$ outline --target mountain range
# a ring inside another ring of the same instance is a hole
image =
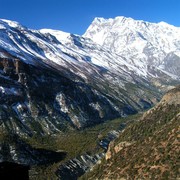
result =
[[[0,117],[1,121],[0,128],[2,131],[15,132],[21,135],[46,134],[50,134],[76,128],[80,129],[100,123],[104,121],[137,113],[149,108],[158,102],[164,92],[178,84],[180,80],[180,28],[168,24],[164,22],[156,23],[151,23],[124,17],[117,17],[113,19],[95,18],[83,36],[50,29],[32,30],[13,21],[1,19],[0,22]]]

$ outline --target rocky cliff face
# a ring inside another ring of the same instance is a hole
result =
[[[8,58],[1,58],[0,60],[1,75],[0,98],[1,104],[0,108],[1,126],[1,130],[14,131],[21,134],[33,134],[34,132],[39,133],[51,133],[65,130],[67,128],[80,128],[102,122],[107,119],[118,117],[120,115],[108,99],[108,96],[104,95],[96,90],[91,88],[87,84],[79,82],[74,82],[49,68],[38,68],[23,62],[18,59]]]
[[[166,93],[158,104],[145,113],[143,115],[142,119],[150,118],[151,114],[153,117],[154,113],[155,112],[159,112],[163,111],[163,112],[167,113],[166,110],[167,109],[168,111],[168,107],[171,111],[171,108],[169,107],[172,107],[172,109],[174,105],[176,110],[178,106],[179,108],[180,102],[180,86],[176,86],[178,87],[171,89],[173,90],[170,90]]]

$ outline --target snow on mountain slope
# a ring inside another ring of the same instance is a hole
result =
[[[120,56],[114,55],[102,48],[98,45],[89,40],[83,38],[77,35],[66,33],[60,31],[48,30],[39,30],[41,31],[30,30],[26,28],[21,26],[14,22],[8,24],[7,21],[2,21],[5,28],[7,29],[2,29],[1,36],[0,44],[2,48],[14,55],[22,59],[28,63],[33,64],[41,63],[42,61],[48,64],[53,62],[58,65],[67,68],[74,73],[74,70],[80,76],[86,80],[87,79],[86,74],[91,74],[95,72],[98,74],[99,67],[110,69],[117,74],[116,71],[127,71],[121,68],[126,65],[130,70],[142,75],[145,73],[139,70],[134,66],[132,66],[124,61]],[[89,71],[88,72],[83,69],[88,67]],[[9,26],[9,24],[13,24],[13,26]],[[71,69],[69,64],[69,63],[71,64]],[[16,26],[18,28],[13,28]]]
[[[158,56],[162,54],[164,55],[164,52],[157,50],[162,46],[162,42],[158,47],[149,47],[146,45],[151,43],[145,39],[143,33],[137,32],[134,30],[144,31],[147,37],[153,39],[155,32],[148,27],[157,25],[145,22],[144,22],[122,17],[116,17],[118,18],[106,20],[102,18],[96,18],[83,37],[60,31],[47,29],[43,29],[39,31],[27,29],[27,28],[20,25],[16,22],[5,20],[1,20],[0,23],[2,27],[0,35],[0,44],[3,49],[28,63],[42,66],[43,65],[52,66],[58,70],[61,67],[66,75],[71,76],[71,78],[78,77],[88,83],[93,80],[95,85],[96,81],[110,81],[113,86],[117,86],[121,88],[128,82],[134,83],[134,73],[137,77],[136,78],[144,79],[155,78],[158,74],[167,76],[174,79],[178,79],[179,78],[177,73],[179,69],[179,57],[176,58],[176,67],[171,67],[169,70],[168,63],[161,63],[156,69],[156,65],[162,58],[155,59],[153,53],[158,51]],[[99,37],[102,41],[97,44],[90,39],[85,37],[94,33],[95,28],[95,35],[91,36],[92,39]],[[170,30],[174,26],[167,25]],[[164,27],[166,23],[160,23]],[[124,27],[122,31],[120,27]],[[102,33],[104,37],[100,37]],[[101,73],[106,71],[109,73]],[[97,27],[99,32],[96,32]],[[177,41],[174,42],[178,45]],[[142,47],[146,47],[143,50]],[[169,61],[169,58],[165,58]],[[176,50],[178,53],[178,48]]]
[[[116,17],[118,18],[107,20],[100,18],[96,18],[84,36],[76,35],[56,30],[45,29],[39,30],[32,30],[20,25],[19,23],[7,20],[0,20],[0,100],[2,108],[0,104],[0,115],[6,111],[6,115],[11,114],[20,120],[25,130],[29,132],[29,116],[34,124],[39,119],[43,119],[41,126],[44,131],[49,133],[55,130],[59,131],[61,122],[67,121],[79,128],[91,125],[119,116],[125,116],[148,108],[158,101],[163,90],[164,90],[179,83],[180,77],[178,73],[180,64],[178,35],[179,29],[161,22],[156,29],[156,24],[148,23],[120,17]],[[164,30],[164,34],[168,34],[171,29],[170,35],[175,38],[166,37],[164,42],[160,37],[160,34],[155,36],[155,29],[159,32]],[[9,127],[12,125],[9,121],[5,126]],[[5,108],[3,103],[4,103],[12,108]],[[119,27],[123,27],[123,32],[119,31]],[[124,23],[129,25],[121,25]],[[173,39],[173,43],[169,40]]]
[[[179,56],[180,52],[180,28],[170,25],[164,22],[157,23],[151,23],[139,20],[135,20],[131,18],[127,18],[122,16],[113,19],[95,18],[94,20],[85,33],[83,37],[92,39],[95,42],[110,50],[112,52],[120,55],[126,57],[129,63],[139,67],[147,69],[147,65],[151,65],[158,66],[160,69],[165,70],[163,69],[169,70],[165,66],[165,62],[164,60],[169,53],[172,53]]]
[[[0,43],[2,47],[19,57],[23,59],[28,59],[29,63],[38,63],[34,59],[40,59],[45,62],[50,61],[67,68],[69,62],[78,69],[79,75],[85,77],[84,73],[80,73],[82,68],[89,65],[91,62],[91,67],[98,69],[94,66],[100,66],[113,72],[119,75],[119,71],[124,73],[129,68],[128,73],[132,71],[138,75],[147,77],[150,72],[148,72],[148,65],[158,66],[159,68],[167,71],[162,60],[166,57],[167,53],[175,53],[179,52],[178,42],[175,38],[177,35],[179,29],[172,33],[172,28],[176,29],[175,27],[161,23],[163,28],[159,29],[165,29],[164,26],[168,26],[167,30],[163,30],[168,34],[170,30],[174,38],[173,43],[166,43],[168,42],[161,43],[162,39],[161,37],[157,42],[156,32],[152,31],[159,28],[154,28],[155,24],[148,23],[122,17],[116,17],[118,18],[106,20],[102,18],[96,18],[83,37],[90,37],[93,41],[89,39],[76,35],[55,30],[45,29],[38,31],[34,30],[30,30],[20,25],[16,22],[5,20],[1,20],[1,26],[7,29],[6,30],[2,28]],[[97,41],[96,37],[100,38],[97,45]],[[153,47],[148,44],[154,44]],[[170,50],[167,52],[168,46]],[[154,76],[152,72],[150,76]],[[162,32],[160,37],[163,36]],[[99,32],[96,32],[97,28]],[[158,31],[157,34],[161,34]],[[104,37],[101,37],[102,33]],[[70,70],[74,72],[71,68]]]
[[[59,39],[60,43],[61,41],[66,43],[68,39],[68,38],[70,35],[70,33],[67,33],[62,31],[49,29],[41,29],[40,32],[44,34],[47,33],[48,33],[56,37],[58,41]]]

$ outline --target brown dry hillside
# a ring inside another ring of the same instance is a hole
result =
[[[168,92],[156,106],[145,113],[139,121],[129,126],[116,141],[111,144],[107,153],[106,157],[101,164],[95,167],[94,170],[82,178],[91,179],[158,179],[179,179],[180,177],[180,133],[180,85],[178,87]]]

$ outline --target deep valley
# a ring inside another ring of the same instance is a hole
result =
[[[0,19],[0,162],[15,163],[29,167],[29,179],[60,179],[64,180],[89,179],[179,179],[179,151],[180,75],[180,28],[163,22],[153,23],[120,16],[113,19],[95,18],[87,30],[82,36],[51,29],[32,30],[14,21]]]

